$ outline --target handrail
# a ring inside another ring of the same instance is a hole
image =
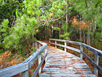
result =
[[[47,56],[46,58],[47,54],[47,50],[46,47],[47,49],[47,44],[40,41],[38,41],[36,42],[36,46],[37,48],[37,43],[39,43],[39,49],[35,52],[22,63],[9,67],[5,68],[0,70],[0,77],[10,77],[15,75],[19,73],[22,73],[22,77],[29,77],[28,69],[29,71],[29,69],[32,65],[37,59],[38,57],[38,64],[39,64],[32,77],[36,77],[36,76],[39,70],[39,76],[41,72],[41,66],[43,63],[45,59],[45,63],[47,60]],[[45,52],[45,54],[42,60],[41,59],[41,54],[44,50]],[[40,47],[42,43],[42,45],[44,46]]]
[[[86,59],[87,58],[91,63],[94,67],[94,72],[98,77],[98,70],[102,75],[102,68],[98,65],[99,61],[99,57],[102,58],[102,51],[92,47],[83,43],[79,42],[72,41],[66,40],[56,39],[52,39],[50,37],[49,42],[49,44],[52,44],[56,46],[54,47],[61,46],[59,47],[64,47],[65,53],[67,48],[78,52],[80,53],[80,58],[82,59],[84,55]],[[94,61],[88,56],[83,52],[83,47],[93,52],[94,54],[95,52],[95,61]],[[80,50],[72,47],[67,46],[67,43],[75,44],[80,46]],[[64,42],[65,44],[66,45],[57,44],[57,41]],[[55,41],[55,43],[51,43],[51,40],[54,41]]]

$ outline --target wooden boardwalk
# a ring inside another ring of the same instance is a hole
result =
[[[69,53],[53,47],[49,46],[47,47],[48,55],[47,57],[48,59],[40,75],[40,77],[96,77],[95,73],[94,75],[93,73],[86,63],[81,59],[78,57],[74,55]]]

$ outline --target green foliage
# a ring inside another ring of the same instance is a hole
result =
[[[62,28],[64,32],[64,34],[59,36],[61,37],[60,38],[68,40],[70,40],[69,36],[69,32],[66,32],[66,28],[68,29],[68,27],[66,27],[66,23],[65,21],[65,23],[62,27]]]
[[[54,27],[53,30],[55,30],[59,31],[61,29],[58,27]]]
[[[60,35],[60,38],[67,39],[65,40],[70,40],[69,35],[69,33],[67,32],[65,33],[63,34],[65,35]]]
[[[78,39],[78,31],[72,28],[72,24],[70,21],[73,17],[73,15],[80,15],[82,19],[82,20],[87,22],[89,21],[91,22],[92,20],[97,22],[96,23],[97,27],[98,27],[95,33],[93,33],[94,29],[92,29],[90,33],[92,37],[94,34],[94,36],[99,38],[98,41],[101,37],[102,33],[102,24],[101,20],[102,14],[102,9],[101,11],[102,5],[101,7],[102,1],[100,0],[90,0],[85,3],[85,1],[75,0],[69,0],[68,4],[67,5],[66,0],[29,0],[24,0],[26,1],[20,0],[6,0],[4,3],[3,0],[0,0],[0,10],[1,8],[0,15],[0,35],[1,33],[0,40],[0,48],[4,48],[6,50],[10,50],[11,52],[16,51],[21,54],[25,54],[33,50],[28,50],[33,47],[31,47],[31,43],[37,39],[34,36],[38,33],[36,32],[40,32],[39,27],[43,26],[42,25],[42,24],[46,26],[52,25],[52,20],[55,25],[57,20],[58,19],[59,22],[62,22],[62,26],[63,34],[59,36],[61,37],[59,38],[70,40],[70,37],[72,41],[72,39]],[[62,15],[64,15],[66,12],[67,9],[68,11],[67,15],[68,15],[68,20],[69,24],[68,25],[65,21],[65,17],[67,17]],[[57,30],[60,32],[61,29],[57,27],[54,27],[53,30]],[[60,18],[61,16],[63,16],[63,17],[61,18]],[[40,36],[41,38],[43,37],[41,36]],[[69,8],[66,8],[67,7]],[[87,32],[86,33],[87,35]],[[77,35],[77,38],[76,37]]]
[[[3,41],[6,36],[8,36],[9,32],[8,34],[9,30],[8,23],[9,25],[9,23],[8,19],[5,19],[2,23],[2,25],[0,25],[0,35],[1,33],[0,40],[0,48],[1,46],[2,48],[3,44],[4,41]]]

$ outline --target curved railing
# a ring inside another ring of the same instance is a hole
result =
[[[80,58],[82,59],[84,55],[86,59],[87,58],[91,63],[94,67],[94,72],[98,77],[98,70],[102,75],[102,68],[98,65],[99,61],[99,57],[102,58],[102,51],[94,48],[90,46],[83,43],[72,41],[67,40],[55,39],[49,39],[49,44],[52,44],[56,46],[54,47],[61,46],[59,47],[64,47],[65,52],[67,50],[65,49],[70,49],[80,53]],[[93,52],[94,54],[95,52],[95,57],[94,61],[87,55],[83,52],[83,47]],[[80,46],[80,50],[69,46],[67,46],[67,43],[75,44]],[[58,44],[57,42],[63,42],[66,44],[64,45]],[[51,40],[56,42],[52,43],[51,43]]]
[[[47,59],[46,55],[47,57],[47,51],[46,47],[47,49],[47,44],[40,41],[37,41],[35,44],[36,48],[40,48],[35,52],[22,63],[16,65],[6,68],[0,70],[0,77],[10,77],[20,73],[22,73],[22,77],[29,77],[28,69],[29,71],[29,69],[32,65],[37,59],[38,57],[38,64],[39,64],[34,73],[32,77],[36,77],[36,76],[39,71],[39,75],[41,72],[41,66],[43,63],[45,59],[45,63]],[[45,52],[45,54],[42,60],[41,59],[41,54],[44,50]],[[39,47],[37,47],[38,45],[39,43]],[[42,43],[42,47],[41,45]]]

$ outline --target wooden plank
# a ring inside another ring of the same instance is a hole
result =
[[[72,47],[66,46],[66,48],[73,50],[80,53],[80,50]],[[58,46],[64,47],[65,49],[65,46],[60,44],[56,44]],[[54,45],[55,45],[55,43],[50,43]]]
[[[32,77],[36,77],[37,74],[39,70],[45,59],[47,55],[48,54],[46,54],[41,61],[41,63],[39,64]]]
[[[76,44],[77,45],[81,45],[81,43],[79,42],[72,41],[66,40],[67,43]]]
[[[49,41],[50,40],[56,41],[65,42],[65,40],[55,39],[51,39],[50,37]]]
[[[0,70],[0,77],[10,77],[17,74],[25,71],[28,70],[28,63],[20,63],[22,64],[18,64],[7,68],[3,69]]]
[[[43,73],[39,76],[42,77],[96,77],[96,75],[92,74],[81,75],[79,74],[60,74],[62,73],[58,74],[51,74]]]
[[[102,58],[102,51],[92,47],[83,43],[82,42],[82,46],[87,49],[98,55]]]
[[[102,75],[102,68],[98,65],[88,56],[83,52],[82,53],[91,63],[94,67],[98,69],[98,70]]]
[[[82,44],[79,42],[71,41],[67,40],[55,39],[51,39],[51,38],[48,40],[58,41],[70,43],[80,45]]]

